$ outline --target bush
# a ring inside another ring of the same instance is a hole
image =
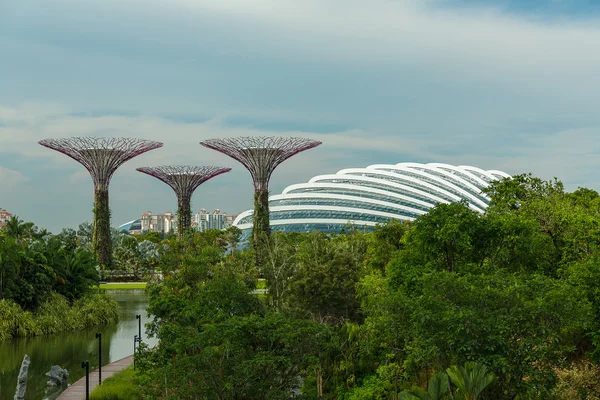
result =
[[[21,307],[13,301],[4,299],[0,300],[0,341],[14,337],[23,337],[77,330],[93,326],[104,325],[118,321],[119,315],[119,304],[107,294],[96,294],[87,296],[77,301],[71,307],[65,297],[57,293],[52,293],[49,299],[42,303],[36,312],[23,311]]]
[[[23,314],[22,308],[14,302],[3,298],[0,302],[0,340],[8,339],[14,336],[15,334],[17,323],[19,316]]]
[[[573,364],[567,368],[556,370],[558,381],[554,394],[557,399],[564,400],[578,399],[587,400],[600,400],[600,367],[594,365],[588,360],[583,360]]]
[[[52,293],[49,299],[42,304],[36,312],[36,325],[41,332],[41,334],[50,334],[59,332],[65,330],[65,327],[71,327],[72,325],[71,310],[67,299],[63,296],[57,293]],[[18,335],[21,336],[28,336],[26,335]]]
[[[75,329],[80,329],[86,327],[98,325],[103,325],[115,322],[119,319],[119,307],[117,302],[108,294],[94,294],[82,298],[75,302],[72,308],[74,318],[81,326],[73,328]]]
[[[103,381],[101,385],[95,388],[90,395],[90,400],[141,400],[142,398],[140,389],[135,382],[136,375],[132,368],[128,368]]]

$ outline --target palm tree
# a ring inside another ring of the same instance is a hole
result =
[[[12,237],[4,236],[0,235],[0,299],[4,298],[5,293],[4,292],[6,288],[13,284],[19,272],[21,260],[20,248]]]
[[[29,239],[34,237],[37,232],[37,228],[33,222],[25,222],[21,220],[16,216],[12,216],[3,228],[3,232],[8,236],[13,238],[17,240],[20,239]]]
[[[492,372],[488,373],[487,368],[485,365],[474,362],[467,362],[464,367],[457,366],[453,366],[447,369],[447,373],[453,383],[460,391],[464,395],[466,400],[477,400],[486,387],[494,381],[495,376]]]
[[[442,400],[448,391],[448,376],[444,372],[440,372],[432,377],[429,382],[427,391],[419,387],[406,391],[400,392],[400,400]]]

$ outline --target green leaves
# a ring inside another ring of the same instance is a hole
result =
[[[430,378],[427,391],[419,387],[414,388],[408,391],[404,391],[400,393],[400,400],[442,400],[448,392],[449,385],[448,384],[448,377],[445,373],[441,372]]]
[[[456,385],[466,400],[478,400],[482,392],[494,381],[495,377],[493,373],[488,373],[487,368],[485,365],[474,362],[468,362],[463,366],[453,366],[447,369],[447,373],[454,385]]]

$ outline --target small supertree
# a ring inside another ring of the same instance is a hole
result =
[[[231,168],[227,168],[211,166],[159,166],[157,167],[142,167],[136,169],[139,171],[154,177],[162,181],[171,187],[175,191],[178,201],[178,233],[180,236],[190,228],[191,224],[191,199],[194,192],[201,184],[218,175],[231,171]]]
[[[93,179],[94,187],[94,218],[92,251],[103,268],[110,268],[112,264],[112,245],[110,229],[110,215],[108,187],[113,174],[123,163],[145,152],[161,147],[163,144],[159,142],[133,138],[107,138],[85,137],[75,137],[71,138],[47,139],[39,141],[39,144],[62,153],[81,163],[88,171]]]
[[[240,137],[236,138],[210,139],[199,143],[202,145],[225,154],[241,163],[251,174],[255,188],[254,197],[253,230],[252,237],[257,265],[262,265],[263,257],[263,245],[270,235],[269,202],[268,198],[269,192],[268,185],[271,176],[276,167],[289,158],[301,152],[319,146],[321,142],[305,138],[289,137]]]

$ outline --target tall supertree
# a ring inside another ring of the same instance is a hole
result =
[[[201,184],[218,175],[231,171],[231,168],[227,168],[211,166],[177,166],[140,167],[136,169],[139,171],[154,177],[162,181],[171,187],[175,191],[178,201],[178,234],[181,235],[191,227],[191,199],[194,192]]]
[[[50,139],[40,140],[39,144],[62,153],[82,164],[88,171],[93,179],[94,187],[94,210],[93,239],[92,250],[98,261],[104,269],[112,266],[112,243],[110,231],[110,221],[109,194],[108,189],[111,178],[118,167],[127,161],[145,152],[162,147],[163,143],[135,138],[107,138],[85,137],[73,137],[71,138]]]
[[[254,197],[253,230],[252,237],[257,265],[261,265],[263,260],[263,242],[270,234],[269,205],[268,198],[269,192],[268,185],[271,176],[276,167],[289,158],[301,152],[319,146],[321,142],[305,138],[289,137],[240,137],[236,138],[210,139],[199,143],[202,145],[225,154],[241,163],[251,174],[255,188]]]

